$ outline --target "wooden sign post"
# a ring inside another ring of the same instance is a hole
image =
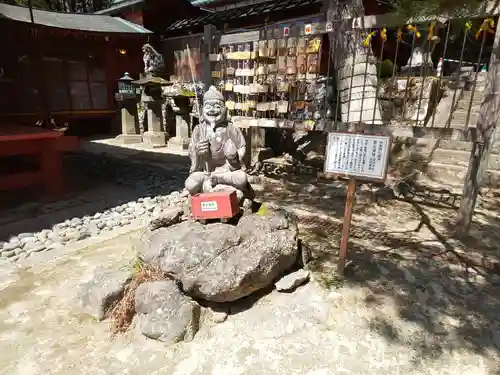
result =
[[[391,138],[387,135],[376,135],[360,133],[332,132],[328,134],[328,139],[324,171],[326,175],[333,175],[349,178],[345,208],[341,241],[340,246],[337,272],[343,276],[346,262],[349,236],[357,180],[362,180],[374,182],[384,182],[386,177],[390,151]]]

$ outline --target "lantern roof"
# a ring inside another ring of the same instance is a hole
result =
[[[150,74],[146,74],[146,75],[137,80],[133,81],[134,84],[143,85],[169,85],[172,84],[168,81],[160,77],[154,76]]]
[[[128,72],[125,72],[123,77],[122,77],[117,80],[122,81],[127,81],[131,82],[135,80],[131,77],[130,76]]]

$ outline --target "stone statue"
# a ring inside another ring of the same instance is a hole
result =
[[[254,199],[254,193],[248,181],[244,159],[246,151],[246,143],[243,133],[226,118],[227,111],[223,95],[212,85],[204,95],[200,123],[194,128],[189,147],[189,153],[191,161],[190,175],[184,185],[191,195],[207,192],[236,189],[241,203],[242,198]]]
[[[160,71],[164,69],[164,61],[163,56],[159,53],[149,44],[144,44],[142,48],[143,54],[144,72],[148,74],[153,73]]]
[[[430,53],[425,53],[422,48],[416,46],[412,52],[412,54],[408,61],[407,65],[401,68],[402,72],[406,72],[414,70],[418,70],[418,73],[420,73],[419,70],[428,68],[433,69],[433,64],[432,59]]]

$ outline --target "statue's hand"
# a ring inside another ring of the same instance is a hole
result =
[[[198,155],[203,156],[207,156],[210,152],[210,144],[208,140],[203,140],[199,142],[196,148],[197,150]]]

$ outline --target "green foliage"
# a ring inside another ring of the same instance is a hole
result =
[[[485,1],[477,0],[388,0],[386,3],[393,7],[396,12],[405,18],[430,17],[445,14],[456,17],[464,16],[475,12],[487,3]]]
[[[377,64],[377,70],[379,73],[379,77],[381,78],[392,77],[393,73],[394,65],[392,61],[388,59],[383,60],[385,61],[379,62]]]
[[[143,261],[138,257],[136,256],[127,264],[121,267],[120,270],[127,271],[129,271],[136,275],[140,273],[144,270],[145,265]]]

